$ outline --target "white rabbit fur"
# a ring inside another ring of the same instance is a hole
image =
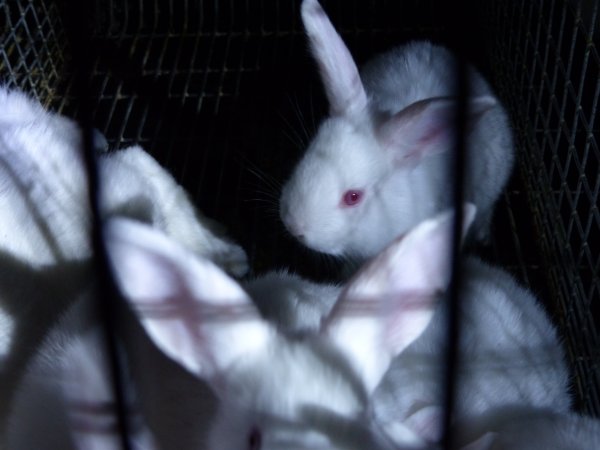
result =
[[[117,269],[118,282],[135,309],[144,328],[160,349],[195,375],[207,381],[221,401],[206,444],[211,450],[296,448],[361,449],[433,449],[430,431],[414,426],[419,424],[397,416],[391,421],[379,404],[382,396],[394,395],[393,401],[407,393],[416,409],[427,406],[428,397],[418,395],[418,379],[398,378],[397,367],[415,363],[414,356],[421,347],[429,350],[443,335],[443,306],[438,295],[449,283],[449,246],[452,215],[445,214],[421,223],[362,268],[344,288],[332,307],[325,307],[319,330],[312,329],[312,310],[307,329],[293,320],[286,323],[307,332],[298,334],[283,333],[260,317],[246,292],[212,264],[188,258],[187,254],[150,230],[127,226],[112,231],[112,237],[124,236],[132,247],[110,252]],[[469,353],[460,361],[457,424],[462,450],[508,449],[515,438],[520,443],[529,438],[531,448],[563,449],[570,436],[575,448],[585,448],[585,443],[597,441],[597,423],[570,415],[566,368],[555,330],[533,296],[518,286],[510,276],[475,259],[466,260],[465,283],[462,291],[464,330],[461,350]],[[319,286],[285,273],[269,274],[262,288],[250,292],[272,295],[282,287],[287,300],[311,303],[320,291]],[[517,420],[505,420],[499,412],[508,409],[534,411],[526,417],[531,429]],[[431,392],[437,391],[432,381],[440,366],[425,367],[433,373],[411,372],[412,376],[423,377]],[[540,433],[562,419],[567,420],[551,432],[561,445],[542,447],[552,442]],[[474,208],[466,206],[464,233],[473,219]],[[272,310],[277,324],[281,327],[278,311]],[[291,296],[285,293],[287,284],[292,285]]]
[[[282,335],[261,319],[241,287],[208,261],[198,259],[162,234],[142,224],[122,219],[113,220],[107,233],[109,253],[115,269],[118,282],[137,313],[148,335],[165,354],[210,384],[222,401],[206,445],[164,448],[256,449],[285,448],[371,449],[432,448],[400,422],[394,424],[393,435],[385,433],[389,428],[372,409],[372,394],[392,358],[400,359],[412,342],[436,320],[437,294],[449,281],[448,246],[450,215],[425,222],[413,230],[403,240],[397,240],[381,255],[360,271],[347,286],[319,332],[296,339]],[[563,413],[539,410],[519,423],[520,416],[505,420],[492,408],[472,421],[465,417],[466,428],[459,428],[463,450],[496,450],[524,448],[556,449],[587,448],[584,443],[597,442],[597,423]],[[57,360],[52,350],[70,348],[61,328],[58,342],[43,357],[41,367],[53,367]],[[49,424],[54,427],[52,433],[67,432],[65,422],[56,422],[43,413],[42,429]],[[20,389],[36,405],[48,399]],[[188,402],[197,400],[189,397],[176,400],[176,407],[185,409]],[[58,412],[68,416],[72,412],[64,402],[58,404]],[[190,416],[189,428],[202,428],[197,416]],[[151,440],[150,431],[142,428],[142,439]],[[147,351],[133,342],[131,346],[143,354]],[[250,437],[257,429],[262,433],[260,439]],[[82,393],[91,392],[85,384],[80,387]],[[15,430],[27,422],[19,420]],[[83,436],[86,443],[95,436]],[[48,437],[60,441],[57,434]],[[522,447],[511,447],[515,441]]]
[[[76,123],[62,116],[48,112],[36,101],[18,91],[0,87],[0,276],[3,289],[0,295],[0,366],[0,422],[7,413],[14,388],[30,358],[57,317],[78,297],[81,284],[87,281],[91,251],[89,236],[90,218],[86,174],[81,152],[81,133]],[[220,237],[213,230],[214,224],[195,212],[183,190],[164,169],[138,146],[117,152],[98,154],[98,167],[103,179],[101,213],[106,216],[124,215],[147,222],[169,234],[191,250],[211,259],[238,276],[247,270],[247,258],[242,248]],[[106,143],[95,137],[97,150],[102,150]]]
[[[359,376],[349,362],[323,338],[288,339],[262,320],[242,288],[208,260],[200,259],[161,233],[141,223],[127,219],[112,219],[106,233],[109,252],[119,285],[138,313],[148,334],[165,353],[193,373],[206,380],[221,398],[221,411],[212,425],[211,438],[205,443],[180,442],[178,447],[168,444],[162,448],[187,448],[233,449],[246,448],[247,433],[254,426],[269,426],[264,435],[264,448],[356,448],[391,449],[386,439],[377,437],[375,425],[363,426],[367,397]],[[8,450],[35,448],[45,436],[43,448],[53,449],[90,448],[74,444],[98,441],[99,436],[80,434],[81,428],[68,419],[81,413],[71,401],[89,393],[93,402],[106,401],[108,387],[98,383],[106,380],[96,375],[83,380],[79,386],[65,385],[64,368],[82,358],[89,363],[92,359],[86,352],[98,353],[98,349],[90,347],[89,336],[97,335],[97,324],[89,309],[89,298],[85,289],[83,298],[75,303],[50,334],[34,360],[17,392],[2,442]],[[160,390],[154,390],[163,398],[151,397],[148,403],[176,407],[188,411],[188,404],[199,400],[192,397],[170,398],[162,392],[169,384],[178,385],[178,378],[160,380]],[[146,354],[148,347],[139,345],[141,336],[129,335],[128,352]],[[189,415],[188,428],[201,430],[203,426],[197,415]],[[165,427],[159,419],[155,425],[148,421],[154,435]],[[141,381],[140,398],[147,393],[151,383]],[[152,374],[147,365],[137,369],[141,376]],[[92,426],[106,418],[91,416]],[[53,411],[50,420],[43,421],[48,412]],[[37,433],[25,433],[33,425]],[[288,385],[297,386],[299,390],[289,389]]]
[[[455,417],[477,416],[500,407],[518,405],[567,412],[570,404],[568,371],[559,339],[555,330],[545,312],[531,293],[520,286],[509,274],[474,257],[469,257],[464,261],[463,284],[461,292],[461,339],[457,394]],[[391,433],[397,421],[405,422],[425,438],[434,440],[438,431],[443,395],[443,375],[446,333],[446,313],[441,304],[425,332],[395,359],[373,398],[373,407],[382,425],[389,421]],[[288,272],[273,272],[243,285],[264,317],[274,322],[282,329],[293,332],[318,329],[322,318],[328,315],[341,289],[333,285],[312,283]]]
[[[187,193],[161,165],[140,147],[136,146],[101,156],[99,160],[100,175],[105,182],[104,203],[107,207],[108,214],[135,218],[152,225],[200,256],[206,257],[236,276],[243,276],[248,270],[247,257],[243,249],[224,236],[222,226],[198,212],[191,202]]]
[[[131,217],[152,225],[195,253],[211,260],[235,276],[242,276],[248,271],[247,256],[242,248],[223,235],[223,226],[201,214],[192,204],[187,193],[161,165],[140,147],[134,146],[123,150],[101,155],[99,159],[99,172],[104,182],[102,197],[106,215]]]
[[[88,222],[87,193],[82,158],[75,150],[79,138],[76,125],[69,120],[47,113],[40,104],[18,91],[0,88],[0,274],[2,289],[0,293],[0,321],[6,325],[1,333],[0,374],[0,423],[5,415],[14,386],[28,359],[50,323],[75,296],[80,283],[78,278],[70,279],[77,265],[89,256],[90,244],[87,233]]]
[[[116,430],[116,413],[108,407],[113,404],[112,380],[106,350],[106,342],[100,325],[91,313],[90,293],[92,282],[81,292],[81,296],[60,320],[46,338],[24,376],[15,395],[8,420],[3,425],[0,437],[0,445],[7,450],[42,448],[51,450],[86,449],[119,449],[119,434],[105,431]],[[135,419],[136,432],[131,434],[133,449],[155,449],[151,433],[138,415]],[[125,391],[130,414],[136,411],[130,386]]]
[[[0,88],[0,193],[1,222],[0,235],[0,249],[35,266],[61,261],[87,258],[90,254],[87,180],[81,150],[81,133],[76,123],[65,117],[48,112],[37,102],[18,91]],[[99,153],[97,161],[102,183],[101,208],[104,216],[123,215],[144,221],[163,231],[195,252],[211,259],[236,275],[243,275],[247,270],[247,258],[242,248],[215,234],[216,224],[198,213],[193,206],[184,190],[161,165],[137,145],[120,151]]]
[[[106,342],[94,303],[97,293],[97,280],[87,260],[70,268],[62,267],[61,277],[51,276],[57,286],[53,289],[46,287],[44,299],[58,303],[67,295],[60,290],[59,286],[69,286],[71,304],[53,324],[40,344],[36,346],[24,372],[12,386],[0,385],[0,391],[8,388],[12,391],[3,393],[4,409],[0,423],[0,448],[11,450],[42,448],[50,450],[91,449],[120,449],[119,436],[115,433],[94,433],[96,429],[115,430],[116,412],[105,407],[113,402],[112,381],[106,358]],[[117,311],[118,323],[118,354],[123,377],[125,399],[128,409],[130,440],[135,449],[170,448],[202,448],[209,420],[214,415],[215,397],[207,387],[157,350],[131,314],[119,307]]]
[[[18,261],[31,268],[32,273],[54,265],[87,260],[91,254],[91,244],[89,240],[90,222],[87,180],[81,149],[81,133],[76,123],[68,118],[48,112],[36,101],[19,91],[0,86],[0,255],[9,259],[11,267]],[[132,147],[121,151],[99,154],[98,166],[102,179],[102,214],[107,215],[126,215],[145,221],[162,230],[198,254],[208,257],[236,275],[242,275],[247,269],[247,258],[242,248],[216,234],[213,223],[197,213],[183,190],[168,172],[139,147]],[[3,294],[0,298],[0,359],[9,352],[13,337],[19,328],[15,321],[31,322],[34,314],[43,308],[32,307],[38,300],[37,296],[7,298]],[[104,147],[106,143],[96,136],[96,147]],[[5,283],[19,284],[7,276]],[[60,311],[64,304],[56,304],[56,312]]]
[[[280,216],[288,231],[308,247],[321,252],[364,259],[374,255],[394,238],[428,217],[452,205],[452,180],[449,173],[453,163],[452,141],[453,89],[451,73],[456,60],[448,50],[428,42],[413,42],[393,49],[369,61],[359,75],[351,55],[316,0],[303,0],[302,16],[314,56],[318,64],[330,105],[330,116],[322,122],[315,137],[283,188],[280,200]],[[465,200],[476,205],[479,213],[472,231],[474,239],[487,240],[493,207],[510,175],[514,160],[512,137],[506,113],[493,95],[488,83],[470,66],[468,72],[471,88],[469,128],[465,173]],[[350,190],[362,190],[362,201],[350,207],[343,204],[344,193]]]
[[[463,450],[587,450],[600,448],[600,421],[596,418],[583,416],[572,412],[568,413],[560,413],[546,409],[522,408],[495,409],[485,414],[469,418],[456,425],[458,446]]]
[[[569,376],[563,349],[555,329],[546,313],[531,293],[520,286],[509,274],[474,257],[469,257],[464,260],[460,301],[460,338],[458,353],[455,417],[475,417],[495,408],[519,405],[564,412],[570,408]],[[379,415],[396,421],[400,420],[434,439],[437,435],[442,403],[446,340],[446,311],[442,303],[425,332],[394,360],[386,377],[375,396]]]
[[[87,233],[88,222],[87,191],[84,166],[81,154],[77,150],[79,137],[76,125],[46,112],[40,104],[30,99],[23,93],[0,88],[0,193],[0,209],[1,213],[0,244],[3,251],[36,267],[62,260],[75,260],[89,256],[90,246]]]
[[[279,329],[292,333],[298,333],[318,330],[321,324],[321,320],[330,312],[342,289],[340,285],[325,283],[317,283],[303,278],[296,274],[283,270],[269,272],[252,279],[242,282],[242,286],[250,296],[263,317],[267,320],[276,324]]]
[[[153,230],[131,223],[113,228],[108,243],[118,282],[126,298],[130,300],[143,326],[159,348],[192,373],[209,383],[219,398],[219,410],[210,433],[208,448],[215,450],[254,448],[252,443],[261,440],[263,450],[284,448],[375,449],[412,448],[423,441],[407,428],[400,439],[392,443],[373,418],[370,398],[393,357],[420,334],[434,313],[438,290],[449,281],[448,244],[453,217],[447,214],[418,226],[363,269],[346,286],[318,331],[292,336],[278,331],[277,327],[263,319],[242,287],[209,262],[192,258],[189,253]],[[123,241],[123,235],[128,244],[119,248],[110,245]]]

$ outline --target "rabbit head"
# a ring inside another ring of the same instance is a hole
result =
[[[418,337],[426,327],[436,306],[438,293],[449,281],[449,251],[452,214],[445,214],[422,224],[394,243],[362,270],[348,283],[318,332],[292,337],[279,333],[275,326],[263,320],[247,295],[239,285],[209,261],[195,258],[159,233],[141,224],[115,220],[107,231],[109,249],[117,280],[126,298],[130,300],[145,330],[162,351],[210,385],[220,400],[220,409],[214,421],[209,444],[210,449],[331,448],[393,448],[388,435],[381,431],[371,414],[369,398],[389,366],[391,359]],[[402,444],[420,444],[420,439],[406,428]],[[466,222],[471,222],[473,210],[469,207]]]
[[[322,123],[303,157],[284,186],[280,197],[280,217],[288,231],[303,244],[312,249],[337,256],[370,257],[375,255],[397,236],[423,220],[441,211],[434,206],[448,198],[452,186],[445,188],[449,163],[432,160],[430,156],[444,153],[453,146],[456,100],[446,96],[421,97],[398,111],[383,112],[373,107],[371,96],[365,89],[355,62],[317,0],[303,0],[301,11],[312,54],[317,62],[330,108],[330,114]],[[497,103],[491,95],[481,95],[470,100],[468,106],[468,123],[474,122]]]

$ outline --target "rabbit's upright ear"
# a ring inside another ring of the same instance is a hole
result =
[[[357,372],[362,378],[369,393],[376,387],[394,357],[420,336],[429,323],[437,304],[438,295],[446,289],[451,276],[451,252],[454,214],[447,212],[421,223],[404,236],[396,240],[362,269],[358,273],[345,288],[329,316],[324,323],[324,330],[347,356]],[[474,218],[475,208],[472,204],[464,207],[464,234]]]
[[[391,152],[394,160],[399,164],[417,164],[424,157],[451,149],[453,145],[454,133],[457,110],[458,105],[456,99],[449,97],[437,97],[418,101],[413,103],[384,121],[377,129],[377,138],[383,148]],[[467,129],[471,128],[483,114],[497,104],[497,100],[491,96],[484,95],[470,99],[467,104]]]
[[[125,219],[112,219],[106,227],[107,246],[117,282],[123,294],[132,305],[150,337],[162,351],[196,375],[210,382],[216,387],[230,364],[243,355],[262,348],[273,331],[260,317],[248,296],[240,286],[210,261],[198,258],[158,231],[146,225]]]
[[[330,113],[335,116],[344,115],[351,116],[363,110],[367,104],[367,97],[359,75],[357,67],[348,49],[335,29],[326,14],[317,0],[303,0],[301,7],[301,12],[303,23],[309,39],[311,51],[318,65],[322,80],[330,106]]]
[[[134,402],[134,394],[127,383],[122,393],[126,423],[124,427],[119,427],[116,402],[114,398],[115,391],[113,387],[114,379],[110,369],[105,339],[98,327],[89,331],[73,342],[66,352],[62,369],[62,385],[66,402],[68,422],[74,447],[83,450],[115,450],[121,447],[123,436],[133,450],[153,450],[158,448],[154,438]],[[126,432],[126,436],[119,435]]]

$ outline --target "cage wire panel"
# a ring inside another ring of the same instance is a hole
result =
[[[299,1],[255,0],[235,1],[95,0],[90,19],[94,62],[90,79],[94,125],[104,133],[114,149],[138,143],[155,156],[191,194],[200,210],[227,226],[230,235],[244,246],[257,273],[273,266],[288,266],[304,275],[325,278],[336,272],[336,261],[316,258],[287,237],[276,216],[276,193],[325,111],[324,98],[313,62],[309,58],[299,16]],[[574,374],[574,391],[578,408],[600,417],[600,345],[597,327],[600,310],[598,197],[600,189],[597,109],[600,92],[598,42],[598,3],[593,1],[537,0],[528,2],[491,0],[474,6],[472,29],[483,34],[471,56],[493,84],[510,111],[518,144],[518,169],[500,204],[494,230],[493,258],[511,271],[544,300],[565,341]],[[0,0],[0,81],[27,91],[54,109],[77,118],[80,105],[72,84],[74,70],[64,29],[65,3],[51,0]],[[441,1],[393,0],[352,1],[332,0],[322,2],[359,64],[374,54],[407,39],[428,38],[444,43],[447,30]]]
[[[543,270],[552,303],[550,307],[554,318],[559,324],[576,374],[574,387],[579,407],[599,416],[600,346],[598,332],[600,313],[599,249],[600,217],[598,210],[600,183],[597,110],[600,93],[600,60],[598,52],[599,32],[598,1],[568,2],[554,0],[538,2],[495,2],[492,11],[494,40],[491,44],[493,73],[499,90],[511,112],[518,143],[519,168],[523,191],[534,227],[534,236],[539,252],[533,264]]]
[[[42,103],[47,104],[58,95],[57,90],[64,81],[64,67],[69,54],[65,51],[66,39],[64,30],[57,5],[53,2],[35,1],[1,1],[0,9],[0,82],[12,86],[16,86],[40,99]]]

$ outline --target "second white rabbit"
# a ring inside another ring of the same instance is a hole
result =
[[[457,103],[453,80],[456,58],[445,48],[424,41],[408,43],[376,57],[359,72],[348,50],[316,0],[303,0],[301,10],[312,53],[318,65],[330,107],[330,116],[322,122],[315,137],[283,188],[280,200],[280,216],[288,231],[306,246],[323,253],[364,259],[375,255],[396,237],[425,219],[452,206],[453,179],[452,175],[454,131]],[[494,206],[510,175],[514,160],[512,135],[505,111],[482,76],[470,66],[468,72],[471,90],[468,102],[465,195],[464,201],[476,204],[478,215],[472,231],[474,239],[487,240]]]

